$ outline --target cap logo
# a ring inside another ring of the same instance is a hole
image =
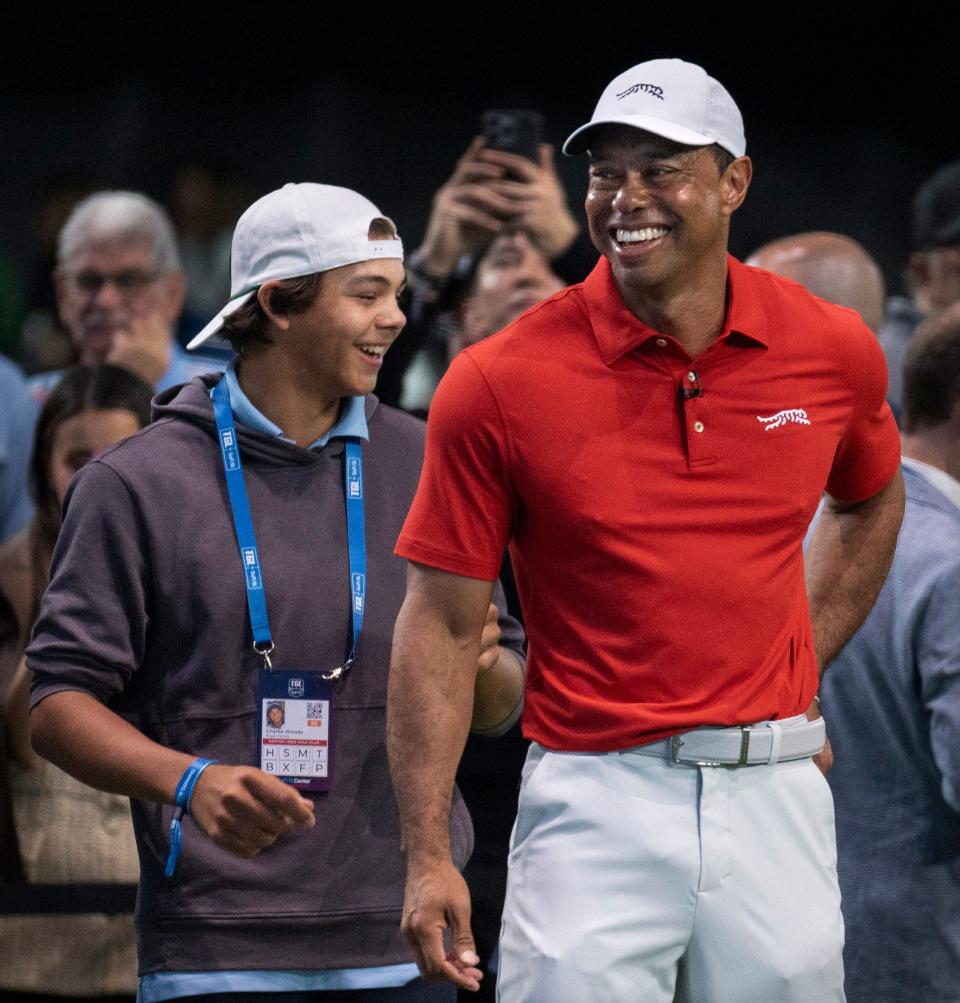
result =
[[[637,83],[616,95],[617,99],[621,100],[626,97],[638,92],[642,92],[650,94],[660,100],[664,100],[662,87],[656,85],[645,83]]]

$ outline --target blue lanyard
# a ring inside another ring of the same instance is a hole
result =
[[[221,379],[212,391],[213,407],[235,531],[244,572],[248,607],[256,652],[263,658],[267,668],[271,668],[270,655],[274,647],[269,627],[265,594],[261,570],[228,391],[225,380]],[[351,439],[346,442],[345,489],[351,598],[352,635],[349,654],[344,664],[324,677],[332,679],[340,678],[355,659],[362,627],[365,602],[366,559],[362,457],[360,442]]]

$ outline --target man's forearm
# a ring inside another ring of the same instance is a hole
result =
[[[809,543],[806,555],[806,578],[816,655],[821,674],[863,622],[873,606],[891,565],[903,512],[904,494],[902,474],[899,468],[888,485],[876,495],[859,504],[849,505],[827,498]]]
[[[390,769],[400,816],[402,846],[407,858],[449,859],[449,815],[455,772],[464,746],[471,719],[480,630],[457,637],[437,615],[409,593],[395,626],[389,685],[387,725],[387,745]]]
[[[484,621],[489,611],[493,584],[413,564],[408,569],[407,594],[395,627],[388,692],[387,745],[390,770],[400,818],[401,842],[407,869],[401,928],[411,943],[420,971],[429,979],[447,979],[461,988],[476,990],[482,977],[471,931],[469,893],[462,877],[454,867],[450,852],[449,817],[455,771],[464,746],[471,717]]]

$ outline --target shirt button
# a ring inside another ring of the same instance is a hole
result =
[[[692,370],[688,372],[687,377],[688,381],[692,383],[697,381],[698,377],[697,373]]]
[[[660,347],[667,347],[667,340],[664,338],[656,338],[656,344]]]
[[[694,430],[698,433],[702,433],[704,430],[704,424],[700,421],[694,422]]]

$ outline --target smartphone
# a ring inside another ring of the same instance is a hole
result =
[[[539,162],[539,145],[542,141],[544,120],[542,115],[536,111],[525,109],[492,109],[484,112],[481,118],[483,135],[487,146],[491,148],[518,154],[534,162]]]

